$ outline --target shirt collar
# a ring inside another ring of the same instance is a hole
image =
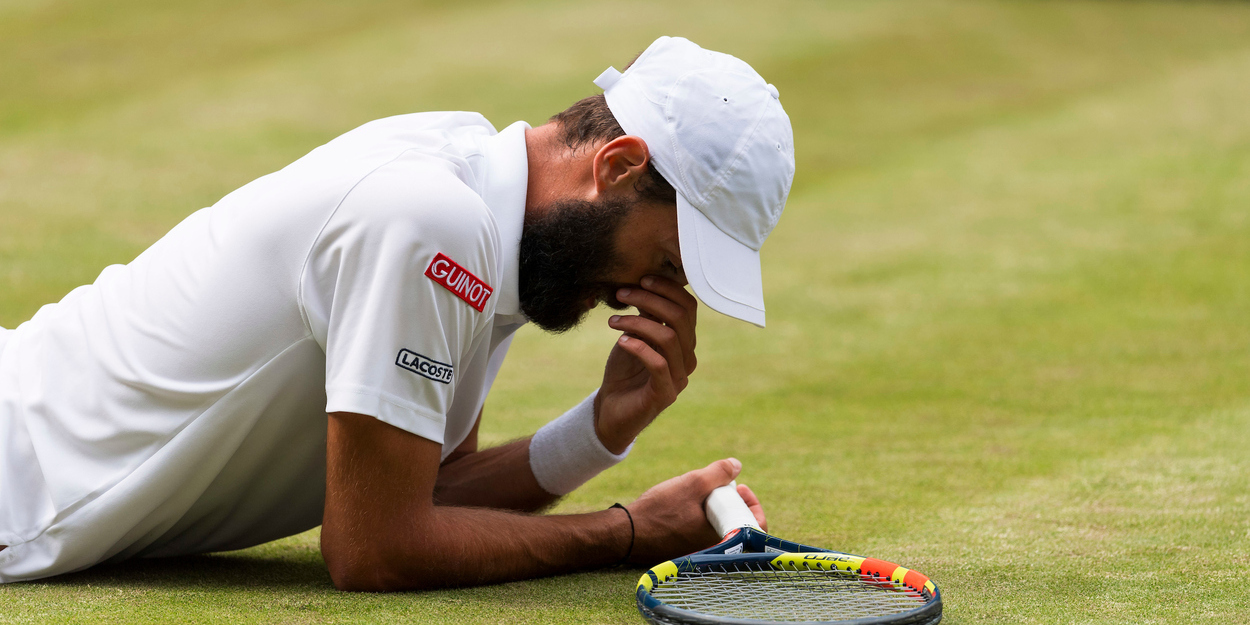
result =
[[[521,312],[519,298],[519,254],[528,183],[528,157],[524,132],[531,127],[525,121],[517,121],[497,134],[480,140],[479,149],[486,166],[481,196],[494,218],[500,240],[500,284],[496,294],[495,313],[495,325],[522,323],[526,320]]]

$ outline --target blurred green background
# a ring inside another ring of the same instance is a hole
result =
[[[631,499],[652,484],[726,455],[739,457],[779,536],[902,562],[932,576],[944,591],[948,623],[1127,623],[1250,622],[1250,93],[1250,4],[1239,2],[908,1],[480,2],[236,0],[0,0],[0,326],[12,328],[112,263],[126,263],[189,213],[367,120],[415,110],[480,110],[500,128],[520,118],[535,125],[595,89],[590,81],[607,65],[621,67],[658,35],[677,34],[746,60],[779,89],[795,128],[798,172],[786,214],[764,251],[769,327],[760,331],[704,310],[700,326],[700,368],[682,399],[642,436],[631,458],[568,498],[557,511],[589,511]],[[630,593],[641,570],[614,570],[468,590],[386,595],[335,593],[319,558],[316,531],[243,552],[106,567],[45,582],[0,587],[0,622],[639,622]],[[488,405],[482,436],[490,445],[529,433],[595,388],[613,337],[599,314],[583,330],[555,338],[523,329]]]

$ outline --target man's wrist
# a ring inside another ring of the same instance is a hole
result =
[[[595,433],[601,444],[610,452],[614,454],[620,454],[625,453],[633,442],[635,438],[615,435],[608,429],[603,426],[602,415],[602,397],[601,393],[596,393],[593,404]]]
[[[622,565],[627,563],[632,555],[636,539],[636,527],[634,522],[632,513],[623,505],[618,502],[608,509],[621,509],[625,514],[629,523],[629,536],[628,547],[625,549],[624,554],[617,563],[617,565]]]

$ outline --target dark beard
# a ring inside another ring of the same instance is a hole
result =
[[[526,215],[520,245],[519,274],[519,298],[522,311],[529,320],[547,332],[560,333],[577,327],[589,311],[585,302],[592,297],[617,309],[628,308],[614,297],[618,285],[608,281],[610,270],[617,264],[616,235],[625,217],[633,209],[630,203],[611,200],[596,202],[581,200],[567,200],[553,203],[536,216]]]

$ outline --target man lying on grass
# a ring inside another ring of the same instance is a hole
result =
[[[660,38],[622,74],[610,68],[595,81],[605,95],[586,98],[536,129],[520,121],[499,132],[477,113],[423,113],[378,120],[352,131],[191,215],[127,266],[114,266],[14,330],[0,330],[0,544],[0,582],[30,580],[82,569],[104,561],[240,549],[321,526],[322,552],[336,587],[354,590],[391,590],[497,582],[622,562],[654,563],[716,542],[700,506],[711,490],[734,479],[741,466],[730,458],[659,484],[626,508],[576,515],[532,515],[627,456],[635,437],[682,392],[695,365],[696,302],[685,283],[712,309],[763,326],[764,313],[758,249],[779,219],[794,174],[792,131],[775,89],[743,62],[678,38]],[[476,444],[482,406],[516,329],[528,321],[554,333],[573,328],[598,303],[638,312],[610,317],[609,326],[622,333],[609,353],[601,388],[529,438],[481,451]],[[760,502],[744,487],[742,493],[763,524]]]

